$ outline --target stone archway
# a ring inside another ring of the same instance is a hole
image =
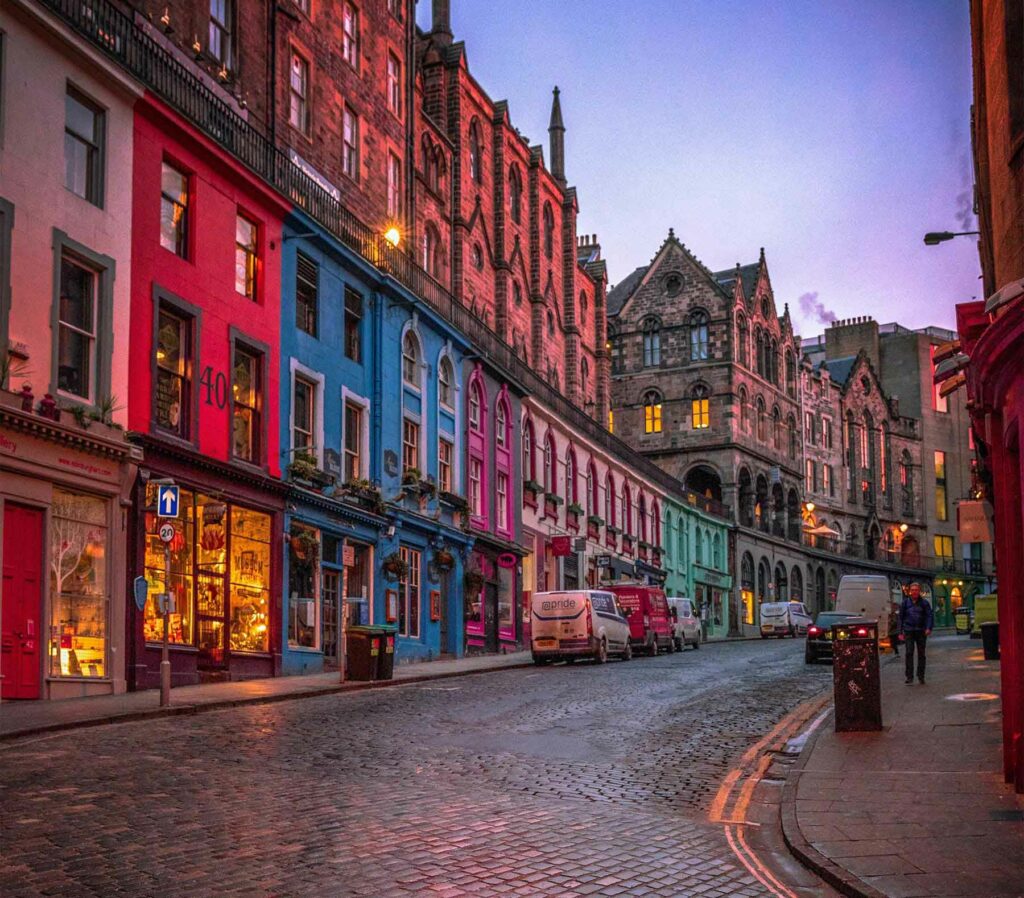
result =
[[[737,479],[738,489],[737,501],[739,522],[741,526],[755,527],[755,517],[754,508],[756,500],[752,477],[748,468],[743,467],[739,470]]]
[[[722,502],[722,479],[716,470],[708,464],[697,464],[686,473],[684,480],[685,487],[700,496],[711,499],[717,502]]]

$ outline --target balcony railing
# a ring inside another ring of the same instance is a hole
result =
[[[342,243],[405,286],[471,340],[493,365],[503,370],[562,419],[612,454],[627,458],[634,469],[677,499],[713,515],[731,520],[731,509],[714,500],[695,494],[648,459],[639,455],[551,386],[483,321],[419,266],[411,256],[391,245],[297,166],[264,135],[244,119],[165,48],[136,25],[133,19],[104,0],[38,0],[223,148],[331,232]]]
[[[881,544],[873,546],[804,534],[802,542],[805,546],[842,557],[916,569],[927,572],[957,574],[963,576],[992,577],[996,575],[995,567],[992,563],[971,559],[962,559],[940,556],[928,556],[917,553],[904,554],[899,550],[890,549]]]

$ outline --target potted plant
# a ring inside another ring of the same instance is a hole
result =
[[[568,512],[578,517],[582,515],[584,511],[583,507],[580,503],[576,502],[571,502],[568,507]]]
[[[453,568],[455,561],[453,553],[447,549],[442,548],[435,551],[434,556],[434,562],[438,569],[444,571],[449,571]]]
[[[474,596],[478,595],[483,587],[484,581],[483,573],[478,569],[469,569],[465,571],[464,580],[464,585],[466,590],[469,595]]]
[[[421,479],[421,471],[417,468],[410,468],[403,471],[401,478],[402,485],[418,485]]]
[[[297,529],[290,534],[290,546],[295,559],[310,566],[315,565],[319,558],[320,544],[315,531],[303,527]]]
[[[440,492],[440,500],[445,504],[452,508],[453,511],[462,514],[468,514],[469,510],[469,504],[466,498],[458,494],[446,491]]]
[[[311,484],[318,470],[317,465],[317,459],[309,453],[300,451],[293,454],[292,460],[288,466],[288,471],[289,475],[292,480]]]
[[[604,519],[598,515],[594,514],[590,514],[587,519],[587,523],[595,527],[601,527],[604,523]]]
[[[534,480],[525,480],[523,484],[523,489],[528,492],[532,493],[534,497],[543,492],[543,485]]]
[[[550,503],[556,506],[564,505],[564,498],[554,493],[550,493],[552,494],[547,494],[545,498],[546,502]]]
[[[408,573],[408,563],[404,560],[399,552],[393,552],[384,558],[381,566],[382,572],[387,579],[394,581],[398,581],[404,579]]]

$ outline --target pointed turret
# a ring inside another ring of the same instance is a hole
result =
[[[561,92],[556,85],[553,90],[553,101],[549,129],[550,157],[550,168],[552,176],[562,185],[566,184],[564,161],[564,141],[565,127],[563,122],[559,96]]]

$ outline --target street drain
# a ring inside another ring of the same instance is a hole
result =
[[[1020,810],[1005,810],[1002,809],[990,811],[990,817],[993,821],[1008,822],[1024,822],[1024,811]]]

